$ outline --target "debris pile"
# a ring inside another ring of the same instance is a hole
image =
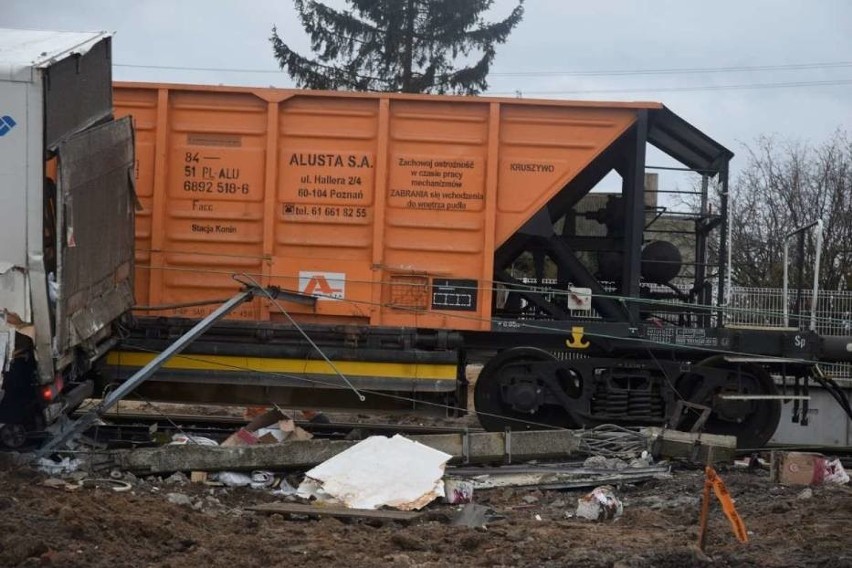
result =
[[[219,443],[202,435],[176,434],[167,446],[110,452],[119,469],[113,469],[111,479],[95,476],[85,480],[79,459],[41,460],[39,467],[52,476],[44,485],[72,492],[84,487],[116,492],[147,488],[172,504],[215,513],[214,495],[192,495],[208,487],[226,491],[249,489],[277,501],[246,506],[243,511],[290,517],[323,516],[409,523],[421,518],[420,511],[429,506],[427,515],[445,510],[444,523],[481,529],[504,518],[492,497],[499,492],[519,492],[520,508],[532,508],[536,520],[546,520],[542,507],[556,507],[558,518],[606,522],[621,518],[627,505],[659,510],[674,507],[696,508],[699,495],[655,496],[623,501],[622,490],[649,481],[667,482],[672,479],[672,459],[717,462],[732,456],[736,443],[734,438],[652,429],[637,432],[611,426],[582,431],[444,434],[417,436],[372,436],[362,441],[315,439],[277,408],[258,415]],[[846,483],[849,479],[839,462],[816,455],[790,452],[772,458],[773,478],[784,484]],[[546,499],[547,491],[584,491],[571,498]],[[755,456],[743,462],[750,472],[761,471],[761,461]],[[59,476],[79,476],[70,482]],[[429,505],[438,500],[446,505]]]
[[[259,444],[273,444],[287,441],[310,440],[312,435],[295,424],[294,420],[276,408],[257,416],[244,427],[238,430],[221,443],[221,447],[235,447]]]
[[[738,542],[763,540],[759,515],[779,515],[824,505],[833,495],[849,495],[848,476],[839,460],[801,452],[760,452],[736,463],[731,460],[736,441],[725,437],[660,430],[628,433],[620,429],[502,433],[480,432],[387,437],[373,436],[363,440],[313,438],[277,409],[218,432],[216,440],[191,433],[159,438],[163,446],[120,450],[77,451],[67,457],[40,460],[36,465],[46,476],[31,488],[45,493],[45,502],[113,502],[116,508],[136,503],[162,510],[164,515],[207,526],[206,517],[216,518],[215,524],[249,528],[240,538],[259,538],[283,522],[303,522],[299,527],[287,525],[285,533],[294,535],[285,548],[322,554],[334,546],[318,549],[299,536],[326,528],[337,534],[384,528],[394,535],[384,559],[411,565],[401,556],[426,554],[433,549],[498,550],[505,543],[514,550],[509,561],[484,552],[483,563],[522,563],[525,551],[550,534],[565,535],[564,529],[611,538],[620,531],[645,531],[636,543],[647,542],[654,530],[681,536],[680,545],[696,550],[695,557],[709,562],[702,548],[718,557],[723,550],[744,550]],[[694,465],[704,460],[719,465],[703,481]],[[651,555],[630,565],[666,565],[667,557]],[[754,487],[760,487],[760,497],[743,498]],[[529,560],[546,565],[550,553]],[[572,562],[588,564],[593,557],[577,556]],[[734,530],[719,530],[726,516]],[[680,460],[692,463],[689,468],[679,468]],[[417,563],[435,560],[417,556]],[[609,565],[618,564],[618,557],[608,559]]]
[[[623,504],[615,494],[614,489],[610,486],[602,486],[596,488],[589,493],[579,498],[575,515],[580,518],[596,521],[612,520],[623,515]]]

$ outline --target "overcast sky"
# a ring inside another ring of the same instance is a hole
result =
[[[678,0],[527,0],[525,18],[499,50],[490,80],[491,92],[512,95],[519,90],[524,97],[660,101],[738,154],[733,167],[741,166],[745,153],[742,145],[765,133],[805,141],[821,142],[839,127],[852,131],[852,0],[716,0],[709,2]],[[81,31],[114,31],[115,79],[289,87],[293,82],[277,68],[268,39],[275,24],[292,47],[309,52],[290,0],[2,0],[0,26]],[[505,16],[513,4],[511,0],[496,0],[493,17]],[[129,65],[214,68],[218,71],[142,68]],[[646,74],[635,72],[685,69],[706,71]],[[234,72],[226,69],[267,70],[259,73]],[[772,67],[776,69],[746,70],[742,67]]]

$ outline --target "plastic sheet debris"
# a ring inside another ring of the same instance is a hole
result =
[[[202,436],[181,434],[173,434],[170,445],[181,445],[194,444],[206,446],[219,446],[218,442],[210,438]]]
[[[417,510],[444,494],[443,477],[446,463],[452,456],[396,434],[393,438],[373,436],[338,454],[307,472],[305,479],[299,487],[299,495],[342,505],[349,508],[374,509],[384,506],[405,510]]]
[[[40,458],[37,462],[37,469],[40,471],[52,476],[71,473],[79,469],[81,465],[81,461],[75,458],[74,459],[66,457],[59,461],[55,461],[48,458]]]
[[[239,472],[219,472],[210,477],[229,487],[244,487],[250,485],[252,480],[250,475]]]
[[[623,504],[616,496],[612,487],[608,486],[599,486],[586,495],[579,498],[577,508],[575,513],[577,517],[583,518],[595,521],[611,520],[623,515]]]
[[[474,485],[473,481],[454,478],[446,478],[444,481],[444,501],[451,504],[462,504],[473,502]]]
[[[257,430],[256,434],[258,443],[273,443],[282,442],[286,439],[287,435],[280,427],[265,427]]]
[[[297,489],[290,484],[287,480],[282,478],[272,492],[273,495],[280,496],[297,496]]]
[[[257,470],[249,474],[238,472],[219,472],[212,476],[217,481],[229,487],[250,487],[254,489],[262,489],[272,487],[275,483],[276,479],[272,472]]]
[[[825,470],[824,483],[840,484],[843,485],[850,483],[850,478],[839,459],[834,459],[832,460],[828,460],[825,464]]]
[[[769,469],[770,465],[767,461],[761,458],[758,455],[754,454],[753,455],[735,460],[733,464],[735,468],[744,469],[751,471],[759,469]]]

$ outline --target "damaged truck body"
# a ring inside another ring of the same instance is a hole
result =
[[[40,430],[93,392],[92,367],[116,342],[113,323],[132,307],[133,220],[132,171],[134,152],[130,119],[113,120],[112,109],[110,36],[103,33],[75,33],[0,29],[0,274],[0,438],[6,446],[20,445],[27,430]]]
[[[818,361],[851,358],[849,337],[830,342],[799,326],[757,329],[728,325],[721,305],[726,295],[729,161],[734,154],[660,104],[530,100],[129,83],[115,85],[116,114],[134,117],[137,141],[136,315],[126,338],[110,353],[102,376],[116,382],[124,381],[245,283],[289,292],[279,301],[259,294],[169,362],[139,389],[147,399],[335,409],[452,412],[467,409],[467,363],[485,363],[475,386],[475,408],[488,430],[593,426],[597,424],[660,425],[738,435],[742,447],[765,444],[777,426],[782,402],[773,376],[808,378]],[[667,212],[645,189],[646,149],[652,145],[702,178],[701,208],[691,214]],[[620,191],[591,207],[583,200],[612,171],[620,178]],[[719,190],[718,207],[710,206],[710,182]]]

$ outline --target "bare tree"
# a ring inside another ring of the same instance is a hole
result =
[[[732,236],[732,276],[736,284],[747,286],[779,286],[782,280],[784,236],[795,229],[820,218],[825,223],[820,279],[821,286],[830,289],[849,289],[852,285],[852,142],[846,132],[839,130],[822,144],[813,145],[797,142],[779,141],[771,137],[761,137],[748,149],[748,162],[734,185]],[[811,280],[815,246],[814,239],[807,236],[804,259],[798,256],[795,238],[790,243],[791,257],[790,268],[792,276],[801,264],[804,268],[806,281]]]

